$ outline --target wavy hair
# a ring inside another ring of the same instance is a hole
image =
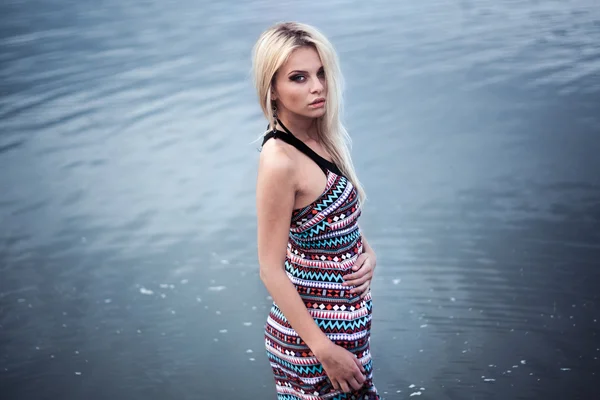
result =
[[[264,115],[269,122],[269,128],[274,129],[274,117],[272,107],[271,92],[276,72],[288,59],[294,50],[301,47],[310,46],[316,50],[321,60],[324,69],[327,86],[327,99],[324,116],[317,118],[317,133],[319,141],[331,156],[334,162],[345,176],[350,180],[358,192],[361,203],[365,202],[366,194],[356,174],[350,153],[351,139],[341,120],[343,100],[342,96],[344,83],[336,52],[329,40],[317,29],[309,25],[296,22],[282,22],[272,26],[262,33],[253,48],[252,57],[253,80],[261,107]]]

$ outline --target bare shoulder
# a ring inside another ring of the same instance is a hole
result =
[[[281,183],[293,183],[294,164],[294,160],[285,144],[279,140],[271,139],[266,142],[262,148],[259,159],[259,167],[258,169],[259,175],[262,179],[273,180],[281,180]]]
[[[287,226],[294,204],[297,188],[295,174],[294,161],[284,146],[277,140],[270,140],[266,142],[261,151],[259,162],[256,190],[257,211],[260,227],[269,227],[272,229],[279,224],[282,226]]]

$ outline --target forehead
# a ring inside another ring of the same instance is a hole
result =
[[[321,60],[316,50],[312,47],[305,46],[294,50],[291,54],[287,61],[282,67],[283,73],[295,70],[302,70],[306,71],[317,70],[322,66]]]

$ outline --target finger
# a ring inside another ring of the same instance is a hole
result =
[[[359,283],[349,290],[350,293],[362,293],[366,291],[368,287],[371,283],[371,280],[364,280],[366,281],[362,282]]]
[[[363,283],[367,280],[371,280],[373,275],[373,271],[371,269],[365,268],[358,272],[359,273],[349,275],[346,277],[348,277],[344,283],[344,285],[352,285],[357,286],[355,285]]]
[[[366,254],[362,253],[357,259],[354,266],[353,266],[352,270],[355,271],[359,270],[363,265],[368,258],[368,257]]]
[[[354,377],[358,383],[360,383],[362,386],[367,379],[366,376],[366,373],[355,372]]]
[[[365,269],[363,267],[368,259],[368,257],[363,254],[361,254],[356,260],[352,268],[350,269],[355,273],[360,270]],[[345,279],[353,275],[348,275],[343,278]]]
[[[362,386],[362,384],[353,377],[350,377],[348,380],[349,385],[355,390],[359,390]]]
[[[350,387],[344,378],[339,381],[340,383],[340,385],[343,392],[347,393],[351,391]]]
[[[360,360],[359,361],[358,356],[355,355],[354,359],[356,364],[360,370],[363,374],[366,374],[366,371]]]
[[[348,281],[362,277],[370,271],[366,268],[363,268],[358,271],[357,272],[342,276],[343,279],[347,281]]]
[[[366,290],[361,294],[360,298],[363,299],[366,297],[370,289],[370,282]]]
[[[336,379],[331,379],[330,377],[330,381],[332,385],[332,387],[336,390],[340,390],[340,386]]]
[[[369,283],[371,279],[370,276],[366,276],[364,277],[354,281],[351,281],[350,285],[354,286],[356,286],[349,291],[352,292],[360,292],[361,290],[357,288],[360,286],[364,286],[364,284],[368,284]]]
[[[367,280],[371,279],[372,275],[372,271],[370,270],[361,270],[359,274],[349,278],[346,282],[346,283],[351,284],[364,283],[365,280]]]

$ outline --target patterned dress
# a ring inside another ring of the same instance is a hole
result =
[[[362,400],[380,400],[373,382],[373,368],[370,350],[370,334],[372,310],[371,291],[361,300],[359,294],[348,293],[352,286],[342,286],[344,275],[349,274],[357,258],[364,251],[358,221],[361,212],[357,190],[335,165],[317,154],[283,127],[287,132],[272,131],[265,135],[263,144],[272,137],[283,140],[299,149],[316,162],[323,170],[327,177],[326,188],[319,198],[304,208],[294,210],[292,215],[285,264],[285,270],[314,320],[329,339],[356,355],[367,372],[366,381],[361,389],[347,394],[333,388],[324,369],[307,345],[291,326],[274,301],[265,325],[265,347],[274,376],[278,400],[339,400],[343,399]]]

